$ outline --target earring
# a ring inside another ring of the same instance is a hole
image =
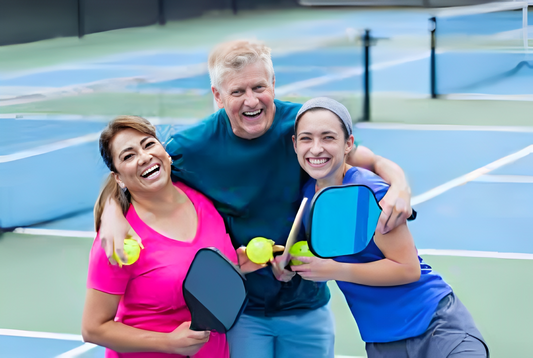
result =
[[[172,165],[173,164],[173,160],[169,155],[170,164]]]
[[[122,191],[125,192],[127,191],[127,188],[124,183],[120,183],[119,185]]]

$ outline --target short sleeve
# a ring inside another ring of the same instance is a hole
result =
[[[350,176],[345,182],[357,184],[364,185],[368,186],[374,193],[379,202],[385,195],[389,189],[390,185],[387,183],[380,177],[374,173],[366,169],[353,167],[349,171],[346,176]]]
[[[125,293],[131,274],[130,267],[126,266],[120,267],[117,265],[112,265],[108,260],[104,250],[101,246],[102,245],[98,234],[94,242],[90,254],[87,287],[110,294],[121,295]]]

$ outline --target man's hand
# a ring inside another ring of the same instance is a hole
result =
[[[272,271],[277,280],[284,282],[288,282],[289,281],[294,277],[296,273],[285,269],[284,267],[281,267],[281,263],[282,255],[275,257],[271,260]]]
[[[192,356],[196,354],[209,339],[210,335],[210,331],[194,331],[190,330],[190,321],[183,323],[173,331],[168,334],[170,346],[170,354],[178,354],[186,356]]]
[[[318,282],[322,282],[335,279],[336,261],[329,259],[323,259],[316,257],[293,257],[298,260],[304,263],[300,265],[291,266],[291,270],[295,272],[300,275],[303,279]]]
[[[409,191],[397,189],[394,185],[391,185],[387,193],[380,202],[380,206],[383,208],[376,229],[380,234],[385,234],[400,225],[406,222],[407,218],[411,217],[412,211],[410,203],[411,196]]]
[[[128,235],[133,233],[132,238],[139,242],[141,244],[140,238],[134,234],[128,222],[125,218],[118,204],[114,199],[108,199],[105,206],[102,214],[99,235],[101,241],[101,245],[104,250],[109,261],[114,265],[119,264],[112,258],[114,250],[123,263],[127,261],[124,252],[124,240]]]

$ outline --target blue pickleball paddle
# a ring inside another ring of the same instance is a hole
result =
[[[381,211],[379,204],[372,190],[365,185],[344,185],[327,187],[315,194],[311,204],[309,220],[310,228],[309,249],[317,256],[323,258],[330,258],[339,256],[355,254],[363,250],[373,238]]]
[[[237,266],[227,258],[216,248],[204,248],[199,250],[190,266],[186,277],[183,283],[183,295],[191,314],[191,322],[190,329],[198,331],[215,331],[221,333],[225,333],[231,329],[244,309],[247,301],[247,291],[245,285],[245,278]]]

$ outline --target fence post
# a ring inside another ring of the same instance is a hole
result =
[[[85,18],[84,13],[84,0],[79,0],[77,1],[78,7],[78,33],[78,38],[82,38],[84,35],[84,27],[85,21],[84,23]]]
[[[164,25],[166,24],[166,20],[164,2],[166,0],[158,0],[158,24],[160,25]]]

